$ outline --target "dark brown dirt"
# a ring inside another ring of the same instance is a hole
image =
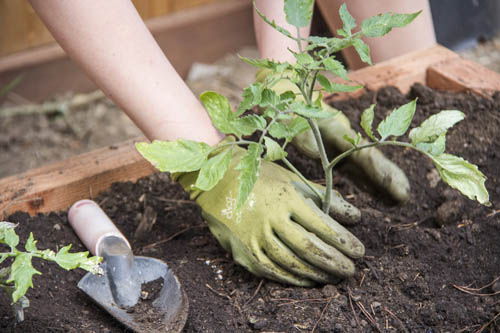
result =
[[[465,292],[456,287],[482,288],[500,276],[500,215],[497,211],[500,197],[500,97],[489,100],[466,94],[436,93],[422,86],[415,86],[408,96],[401,95],[395,88],[386,88],[374,93],[369,93],[357,100],[334,103],[358,124],[361,111],[377,100],[376,123],[391,109],[415,97],[420,97],[414,125],[442,109],[458,109],[466,112],[467,118],[448,133],[447,151],[459,155],[476,164],[489,177],[486,184],[491,196],[492,208],[484,207],[460,196],[436,178],[437,174],[430,161],[414,151],[396,148],[383,150],[406,171],[412,186],[411,201],[403,206],[395,205],[377,191],[364,186],[355,185],[345,174],[346,165],[342,166],[335,179],[335,187],[364,212],[362,222],[351,229],[366,245],[366,256],[356,262],[358,269],[354,277],[338,284],[306,288],[292,287],[254,277],[232,262],[231,257],[221,248],[205,226],[198,207],[189,201],[185,193],[163,174],[140,180],[137,184],[119,183],[96,199],[124,233],[131,239],[146,207],[151,207],[157,212],[157,219],[149,239],[133,242],[135,253],[164,259],[178,276],[189,297],[190,310],[185,332],[244,332],[248,331],[285,332],[474,332],[489,323],[484,332],[500,332],[500,286],[498,282],[484,288]],[[0,331],[29,332],[121,332],[125,330],[76,288],[77,281],[85,274],[81,271],[67,272],[51,264],[38,262],[36,267],[44,273],[34,278],[35,288],[27,292],[32,306],[26,310],[25,321],[15,327],[6,296],[0,295]],[[68,243],[74,244],[73,250],[84,250],[67,222],[66,212],[31,217],[19,212],[7,218],[11,221],[19,223],[18,230],[24,240],[32,230],[39,241],[39,248],[56,248]],[[321,179],[317,162],[303,159],[290,150],[293,160],[310,179]]]

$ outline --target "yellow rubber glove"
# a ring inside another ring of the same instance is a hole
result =
[[[255,275],[286,283],[302,286],[310,286],[316,283],[330,283],[352,275],[355,269],[351,258],[358,258],[364,256],[364,245],[346,229],[332,218],[321,211],[313,199],[315,195],[296,175],[274,163],[263,160],[259,172],[259,176],[252,192],[242,208],[237,209],[238,181],[239,171],[234,169],[246,152],[243,148],[235,147],[232,152],[233,158],[228,170],[221,181],[211,191],[203,192],[194,189],[197,172],[176,175],[176,179],[200,206],[211,231],[223,247],[232,254],[235,261],[246,268]],[[343,200],[339,194],[334,192],[331,209],[332,214],[346,223],[355,223],[360,217],[359,210]]]
[[[367,148],[352,154],[349,158],[354,164],[358,166],[368,179],[375,185],[384,190],[394,199],[400,202],[404,202],[408,200],[410,187],[409,182],[404,172],[395,164],[384,156],[382,152],[375,148]],[[325,147],[328,151],[334,151],[341,153],[353,147],[352,145],[343,138],[346,135],[354,139],[357,134],[351,127],[348,119],[343,113],[322,102],[323,108],[329,110],[338,112],[336,116],[330,118],[318,120],[318,124]],[[292,144],[301,152],[307,156],[313,158],[319,158],[319,151],[312,130],[301,133],[293,139]],[[289,90],[299,94],[298,88],[288,80],[280,80],[273,88],[278,95]],[[258,82],[263,82],[270,72],[269,70],[260,70],[255,77]],[[360,145],[367,141],[362,140]]]

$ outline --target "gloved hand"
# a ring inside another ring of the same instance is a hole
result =
[[[395,164],[384,156],[382,152],[375,148],[367,148],[359,151],[353,154],[349,157],[350,161],[360,168],[366,177],[376,186],[384,190],[394,199],[400,202],[404,202],[408,200],[410,187],[409,182],[404,172]],[[322,102],[323,108],[329,110],[338,112],[336,116],[325,119],[319,119],[318,124],[325,147],[329,151],[334,151],[341,153],[353,147],[352,145],[344,139],[345,135],[355,139],[356,133],[351,127],[348,118],[341,112]],[[319,158],[319,151],[312,130],[308,130],[301,133],[293,139],[292,144],[301,152],[307,156],[313,158]],[[273,88],[278,95],[289,90],[299,94],[299,89],[288,80],[280,80]],[[256,80],[262,82],[270,72],[269,70],[261,70],[257,73]],[[363,139],[360,144],[367,143]]]
[[[358,258],[364,256],[364,246],[358,239],[333,219],[318,208],[319,201],[315,202],[316,195],[293,173],[272,162],[262,161],[258,179],[249,197],[241,209],[237,210],[238,180],[239,171],[234,169],[246,152],[243,148],[235,147],[231,164],[223,179],[210,191],[202,192],[194,188],[197,172],[176,175],[176,179],[200,206],[211,231],[223,247],[232,254],[235,261],[246,268],[255,275],[286,283],[302,286],[312,286],[315,282],[330,283],[354,274],[354,264],[349,258]],[[331,211],[338,219],[346,223],[356,223],[360,217],[359,210],[343,200],[339,193],[333,192]]]

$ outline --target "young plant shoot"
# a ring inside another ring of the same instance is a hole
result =
[[[80,268],[96,274],[102,274],[102,269],[98,266],[102,259],[99,257],[88,257],[88,252],[69,253],[71,245],[66,246],[55,252],[49,249],[43,250],[37,249],[35,241],[31,232],[25,246],[26,251],[18,250],[19,238],[15,231],[15,224],[8,222],[0,222],[0,244],[4,244],[9,248],[7,252],[0,251],[0,264],[9,258],[13,258],[12,265],[0,268],[0,286],[9,296],[12,302],[14,312],[18,321],[23,321],[23,309],[29,306],[29,302],[25,295],[28,289],[33,287],[32,277],[36,274],[42,274],[32,266],[32,258],[36,257],[48,261],[54,261],[61,267],[67,270],[71,270],[76,268]]]
[[[431,159],[440,173],[442,180],[468,197],[489,206],[489,196],[484,184],[486,178],[476,166],[459,157],[445,153],[445,136],[448,129],[464,118],[463,112],[449,109],[432,116],[409,132],[410,143],[395,140],[407,132],[416,109],[417,99],[398,108],[388,115],[377,127],[375,133],[372,127],[375,104],[363,112],[361,126],[371,141],[363,140],[359,132],[355,137],[344,136],[351,148],[331,160],[327,156],[319,128],[322,120],[336,116],[338,112],[322,103],[322,93],[350,92],[362,88],[358,85],[348,84],[347,72],[342,63],[335,58],[334,53],[351,46],[355,48],[362,61],[371,64],[369,47],[360,37],[379,37],[388,33],[394,28],[404,27],[415,19],[420,13],[406,14],[385,13],[369,18],[362,22],[359,31],[353,32],[357,25],[344,3],[338,10],[344,27],[336,32],[340,37],[301,37],[299,28],[307,26],[311,20],[313,9],[313,0],[284,0],[284,7],[287,22],[298,29],[294,32],[286,30],[267,18],[256,8],[257,12],[264,21],[285,36],[297,42],[299,52],[292,52],[296,60],[294,64],[266,59],[252,59],[241,57],[243,61],[260,69],[258,81],[243,90],[243,100],[234,113],[227,99],[214,92],[206,92],[201,95],[201,99],[215,127],[229,137],[216,146],[212,147],[204,143],[180,139],[174,142],[137,143],[137,150],[160,171],[175,173],[197,172],[197,179],[194,186],[198,191],[207,191],[213,188],[223,177],[230,164],[234,146],[244,146],[248,149],[237,166],[239,173],[239,191],[237,195],[237,207],[241,208],[249,196],[257,180],[262,159],[270,161],[282,161],[320,198],[323,212],[328,213],[332,191],[332,170],[341,160],[362,149],[386,145],[395,145],[416,149]],[[306,179],[287,159],[286,147],[295,136],[307,130],[312,130],[325,176],[326,184],[325,191],[321,190]],[[342,78],[347,84],[331,82],[324,73]],[[259,132],[257,141],[250,141],[245,138]],[[259,114],[245,113],[256,106],[260,110]],[[309,44],[305,49],[301,47],[304,40]]]

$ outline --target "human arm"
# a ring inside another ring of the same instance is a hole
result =
[[[30,0],[31,4],[58,42],[69,55],[106,94],[120,106],[149,139],[174,140],[180,138],[202,141],[212,145],[218,142],[223,138],[213,126],[204,108],[172,66],[152,36],[130,1],[117,0],[91,1]]]
[[[382,1],[378,0],[371,1],[361,0],[350,0],[347,4],[348,9],[359,25],[364,20],[380,13],[392,12],[397,13],[412,13],[422,10],[422,12],[412,23],[403,29],[396,29],[385,36],[378,38],[365,38],[363,39],[370,48],[370,52],[373,63],[377,63],[406,53],[434,46],[436,42],[431,12],[428,0],[386,0]],[[338,13],[338,8],[346,1],[340,0],[317,0],[316,2],[332,34],[342,27],[342,22]],[[367,66],[359,57],[353,48],[342,50],[343,55],[350,69],[357,69]]]

